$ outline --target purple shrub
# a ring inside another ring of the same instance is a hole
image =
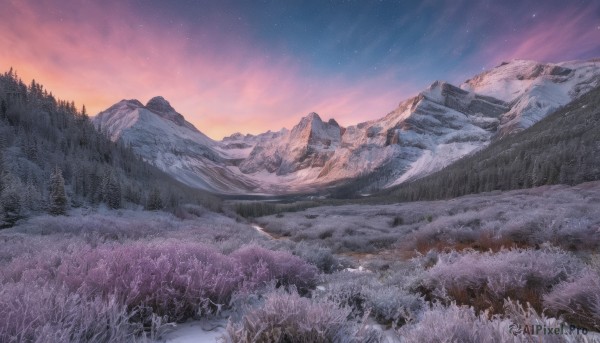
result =
[[[544,296],[543,303],[547,312],[556,316],[563,316],[567,322],[589,328],[600,332],[600,277],[595,272],[587,271],[581,278],[568,282],[561,283],[557,286],[548,294]]]
[[[0,297],[2,318],[9,318],[0,328],[0,337],[13,337],[2,341],[28,342],[52,335],[73,335],[72,330],[80,330],[68,326],[65,318],[73,314],[79,318],[102,318],[102,313],[113,313],[117,308],[120,312],[109,317],[127,323],[137,323],[135,330],[138,334],[154,324],[158,318],[168,321],[179,321],[217,311],[226,306],[234,293],[250,291],[272,281],[277,281],[283,285],[297,285],[301,287],[312,287],[316,282],[317,268],[286,252],[275,252],[253,246],[242,248],[227,256],[214,248],[203,244],[171,240],[160,242],[136,242],[103,244],[93,247],[76,240],[74,244],[64,247],[61,251],[50,246],[36,254],[23,254],[0,266]],[[91,326],[93,322],[73,325],[79,327],[90,326],[89,333],[83,333],[86,337],[76,340],[82,342],[111,341],[107,338],[95,340],[96,334],[102,336],[109,326],[121,325],[130,336],[133,328],[120,323]],[[20,332],[25,332],[29,338],[13,338]],[[58,308],[54,298],[65,305]],[[103,312],[88,314],[86,309]],[[23,323],[32,323],[27,327],[18,327]],[[51,339],[46,341],[63,341],[63,338]]]
[[[314,266],[308,264],[300,258],[285,252],[279,251],[272,251],[256,246],[245,246],[229,255],[233,258],[240,264],[246,276],[246,280],[253,284],[264,284],[271,280],[276,280],[283,285],[295,285],[298,289],[303,290],[314,287],[317,281],[318,269]]]
[[[107,299],[95,298],[86,298],[74,293],[69,293],[65,288],[48,285],[40,286],[29,285],[22,283],[4,284],[0,291],[0,342],[98,342],[118,343],[132,340],[141,327],[129,321],[131,315],[127,313],[125,306],[119,304],[113,296]]]
[[[536,309],[541,310],[541,296],[562,281],[571,280],[582,270],[583,264],[571,254],[565,252],[555,248],[549,248],[540,250],[523,249],[503,250],[497,253],[480,253],[473,251],[467,251],[462,253],[454,252],[440,255],[437,263],[425,273],[421,286],[425,293],[430,296],[442,298],[448,297],[462,304],[472,305],[479,309],[487,309],[491,307],[494,312],[501,312],[504,299],[508,297],[513,299],[531,303]]]
[[[506,303],[506,312],[511,314],[507,317],[491,316],[487,313],[477,314],[472,307],[452,305],[445,307],[435,303],[429,310],[424,312],[422,319],[417,323],[401,327],[397,332],[403,343],[440,342],[449,342],[474,343],[481,342],[496,343],[505,342],[509,343],[538,342],[558,343],[563,342],[580,342],[574,336],[546,335],[529,334],[517,331],[517,325],[537,325],[550,328],[560,327],[561,322],[553,319],[540,316],[531,308],[526,309],[521,306]]]
[[[380,341],[380,335],[365,325],[364,321],[359,323],[347,320],[351,310],[333,301],[322,299],[312,299],[301,297],[292,289],[290,294],[280,289],[267,295],[263,304],[256,308],[247,308],[246,312],[241,321],[236,323],[230,322],[227,328],[230,343],[327,343],[331,342],[348,343],[374,343]]]

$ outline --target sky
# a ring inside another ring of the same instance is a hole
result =
[[[204,1],[192,0],[0,0],[0,72],[13,67],[27,84],[33,78],[62,99],[74,100],[78,106],[85,104],[89,114],[94,115],[122,99],[137,99],[144,103],[160,94],[202,132],[215,139],[237,132],[254,134],[284,127],[290,128],[309,112],[318,112],[323,119],[334,118],[343,126],[383,117],[403,100],[418,93],[437,79],[459,84],[474,75],[511,59],[529,59],[550,62],[600,57],[600,0],[459,0],[379,1],[211,0]]]

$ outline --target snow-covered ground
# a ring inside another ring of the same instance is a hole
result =
[[[221,338],[226,335],[226,331],[227,319],[221,319],[219,320],[211,320],[193,321],[181,324],[178,324],[171,329],[168,333],[164,335],[163,340],[162,340],[155,343],[212,343],[219,342]]]

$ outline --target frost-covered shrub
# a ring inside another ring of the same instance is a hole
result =
[[[42,286],[20,283],[4,284],[0,290],[0,342],[78,342],[117,343],[134,340],[136,334],[139,334],[142,329],[141,325],[130,322],[131,314],[126,310],[126,306],[119,304],[113,296],[103,300],[99,297],[87,298],[75,293],[69,293],[66,288],[47,285]]]
[[[8,285],[64,288],[67,296],[78,296],[84,304],[87,299],[113,300],[126,309],[130,320],[148,327],[158,316],[168,321],[179,321],[220,309],[227,305],[233,293],[248,291],[272,281],[285,285],[297,285],[305,289],[316,284],[317,268],[286,252],[276,252],[253,246],[242,248],[227,256],[208,245],[171,240],[162,242],[138,242],[123,244],[106,244],[94,247],[80,243],[69,247],[64,251],[47,250],[35,255],[25,254],[0,267],[1,289],[7,289]],[[18,308],[14,306],[5,310],[14,316]],[[39,306],[51,306],[51,301],[47,300]],[[27,293],[21,293],[20,297],[28,297]],[[50,292],[44,294],[51,297]]]
[[[257,246],[250,245],[241,248],[230,255],[240,266],[246,277],[246,281],[252,284],[263,284],[271,280],[276,280],[283,286],[294,285],[299,289],[304,291],[316,285],[318,272],[317,268],[307,263],[299,257],[280,251],[272,251]]]
[[[311,244],[304,242],[296,243],[289,240],[269,240],[260,244],[270,250],[279,250],[289,252],[309,263],[317,267],[322,273],[331,273],[335,271],[343,269],[348,263],[344,258],[334,255],[330,248],[325,247],[320,244]]]
[[[556,248],[545,248],[541,250],[524,249],[504,250],[497,253],[468,251],[461,253],[455,252],[439,255],[437,264],[431,268],[427,270],[421,283],[421,287],[428,296],[453,299],[462,304],[472,305],[479,309],[486,309],[491,307],[494,312],[501,312],[503,300],[508,297],[513,299],[531,303],[537,310],[541,309],[541,296],[549,291],[560,282],[573,279],[583,269],[583,263],[572,255]]]
[[[407,291],[395,286],[382,286],[376,287],[363,287],[362,291],[366,300],[366,306],[371,310],[371,314],[379,323],[388,324],[392,324],[400,326],[415,321],[418,317],[424,305],[424,300],[420,297]]]
[[[340,307],[339,303],[330,300],[305,298],[300,296],[293,290],[289,293],[281,289],[265,296],[264,303],[256,308],[248,308],[240,323],[229,322],[227,329],[231,342],[238,343],[328,343],[332,342],[347,343],[357,342],[366,343],[380,341],[379,334],[366,326],[364,322],[348,321],[351,310],[346,307]]]
[[[551,314],[557,316],[563,316],[567,322],[589,328],[600,332],[600,276],[590,271],[586,273],[581,277],[569,282],[562,283],[557,286],[548,294],[544,296],[543,303],[546,310]]]
[[[351,309],[353,317],[359,317],[364,315],[368,310],[366,304],[367,299],[363,293],[363,286],[369,284],[374,283],[373,276],[365,273],[353,273],[345,271],[342,271],[326,276],[325,281],[326,288],[324,293],[318,293],[317,296],[329,299]]]
[[[579,338],[572,336],[546,335],[529,334],[518,331],[523,329],[523,325],[539,325],[551,328],[560,327],[562,322],[557,320],[540,316],[531,308],[525,309],[518,305],[506,304],[506,312],[512,314],[508,318],[497,316],[490,317],[488,313],[477,315],[475,310],[471,307],[457,305],[453,303],[446,307],[436,303],[428,310],[424,312],[422,320],[417,323],[401,327],[397,332],[401,342],[406,343],[438,342],[467,343],[476,343],[483,342],[490,343],[555,342],[577,342]]]
[[[379,323],[384,324],[402,325],[408,322],[414,321],[418,316],[424,306],[424,301],[420,296],[410,293],[399,285],[385,284],[378,280],[377,276],[371,273],[363,273],[359,274],[350,272],[338,272],[326,278],[325,292],[316,294],[319,297],[326,298],[351,308],[353,317],[360,317],[367,313],[374,317]]]
[[[325,273],[331,273],[342,268],[344,264],[342,260],[331,252],[331,249],[324,247],[315,245],[311,245],[301,242],[289,248],[293,254],[316,266],[321,271]]]
[[[213,245],[223,251],[230,252],[252,241],[266,240],[248,225],[237,223],[234,219],[210,212],[200,214],[198,207],[189,206],[191,210],[200,216],[194,216],[194,220],[181,220],[170,214],[159,212],[144,212],[124,210],[90,214],[77,214],[67,217],[40,216],[32,218],[10,231],[28,234],[22,238],[27,240],[42,236],[46,239],[54,239],[59,237],[63,240],[74,239],[84,240],[91,245],[101,244],[109,242],[126,242],[132,240],[163,239],[173,238],[188,242],[195,242]],[[0,258],[2,253],[5,248],[0,246]]]

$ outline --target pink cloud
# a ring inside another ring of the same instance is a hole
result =
[[[204,34],[200,36],[181,30],[177,23],[169,26],[154,24],[139,18],[134,9],[118,3],[68,1],[61,12],[47,10],[55,7],[51,0],[34,1],[10,1],[0,14],[0,61],[0,68],[14,67],[26,81],[34,78],[60,97],[86,105],[89,113],[97,113],[123,98],[136,98],[143,102],[156,95],[161,95],[168,99],[177,110],[202,131],[215,138],[238,131],[256,133],[285,126],[289,128],[310,111],[320,112],[325,117],[335,117],[340,123],[351,124],[383,116],[410,92],[407,88],[389,89],[390,80],[383,74],[359,83],[351,83],[342,76],[330,78],[312,73],[304,66],[292,59],[271,61],[254,48],[249,37],[235,37],[216,30],[209,23],[200,29]]]

